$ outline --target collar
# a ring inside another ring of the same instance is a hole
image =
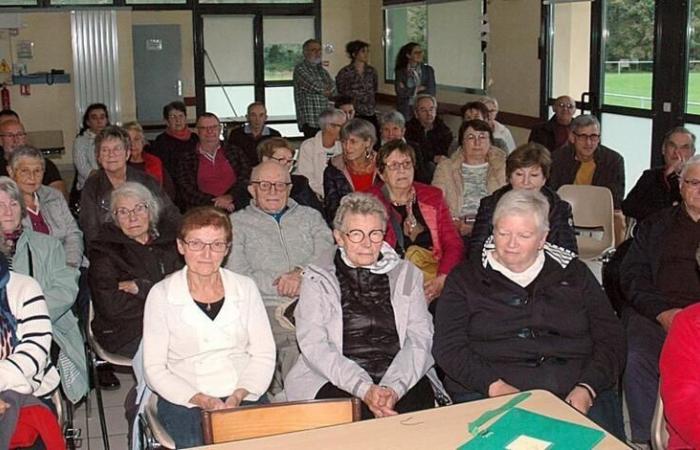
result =
[[[261,136],[269,136],[270,134],[270,129],[266,124],[261,132]],[[249,123],[246,123],[243,128],[245,134],[252,134],[252,130]]]
[[[350,268],[362,268],[370,270],[370,272],[377,274],[386,274],[395,268],[400,263],[400,257],[388,243],[384,241],[380,250],[381,257],[374,264],[367,266],[357,266],[348,259],[344,248],[339,246],[340,255],[343,262]]]
[[[547,242],[545,242],[543,249],[544,255],[549,257],[559,264],[562,268],[566,268],[570,262],[577,258],[577,254],[569,250]],[[486,239],[482,252],[482,267],[486,268],[489,263],[487,253],[495,249],[493,234]]]

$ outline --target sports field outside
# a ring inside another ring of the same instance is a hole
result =
[[[604,104],[647,109],[651,109],[652,76],[652,72],[625,72],[621,73],[613,72],[609,72],[605,74],[605,91]],[[700,114],[700,72],[690,72],[689,76],[688,95],[688,102],[687,113]]]

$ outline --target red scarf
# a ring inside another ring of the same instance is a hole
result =
[[[166,128],[166,133],[171,136],[177,139],[185,142],[190,140],[192,132],[189,128],[186,128],[180,131],[174,131],[168,128]]]

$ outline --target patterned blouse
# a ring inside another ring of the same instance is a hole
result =
[[[364,116],[371,116],[375,114],[375,109],[376,101],[375,97],[378,85],[377,71],[372,67],[366,64],[363,74],[359,74],[352,63],[340,69],[336,77],[336,85],[339,94],[351,97],[354,102],[354,106],[357,114]]]

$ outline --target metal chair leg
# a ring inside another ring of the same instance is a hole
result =
[[[97,372],[98,366],[96,355],[90,350],[91,369],[92,373],[93,381],[97,403],[99,418],[104,446],[104,450],[110,450],[108,433],[107,428],[101,389],[99,385],[98,374]]]

